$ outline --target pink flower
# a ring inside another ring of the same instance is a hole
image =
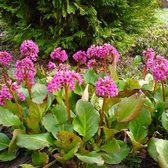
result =
[[[20,52],[23,57],[27,57],[34,61],[38,60],[37,59],[38,54],[39,50],[38,45],[31,40],[27,40],[23,41],[23,42],[20,47]]]
[[[56,92],[59,91],[60,88],[64,86],[67,86],[71,89],[69,90],[74,90],[75,86],[76,82],[75,84],[76,80],[77,80],[80,86],[82,83],[82,79],[80,75],[73,70],[72,71],[68,70],[64,71],[59,71],[54,75],[53,79],[49,82],[48,83],[48,91],[52,93],[52,92]]]
[[[95,45],[93,45],[87,49],[87,57],[90,59],[97,56],[97,49]]]
[[[87,66],[89,68],[90,68],[97,64],[95,59],[92,59],[88,61]]]
[[[7,65],[12,61],[12,57],[8,52],[4,51],[0,51],[0,62],[3,66]]]
[[[53,50],[55,51],[51,52],[50,57],[53,59],[55,59],[59,61],[64,62],[68,59],[68,57],[65,50],[61,50],[61,47],[59,47],[55,49]]]
[[[0,92],[0,103],[1,105],[5,105],[5,99],[8,99],[9,100],[13,98],[12,94],[11,94],[12,92],[17,94],[21,101],[24,101],[25,100],[25,96],[19,91],[21,88],[21,86],[17,85],[17,84],[16,82],[12,83],[12,81],[8,81],[8,86],[4,85],[6,84],[2,85]]]
[[[35,70],[34,65],[32,61],[27,57],[21,60],[18,60],[15,65],[16,67],[14,74],[15,77],[18,81],[18,83],[22,83],[26,81],[27,80],[29,81],[30,85],[33,85],[34,81],[34,77],[36,73],[36,68]]]
[[[164,80],[167,78],[168,78],[168,60],[163,57],[163,56],[158,55],[157,54],[156,59],[153,60],[153,65],[152,63],[151,71],[153,75],[155,80],[157,81]]]
[[[105,56],[111,56],[113,60],[115,55],[117,61],[118,63],[119,59],[120,56],[118,52],[115,47],[114,47],[111,45],[107,43],[103,44],[105,45],[100,46],[96,46],[94,45],[89,48],[88,48],[87,52],[87,56],[89,59],[94,58],[100,59],[104,59]]]
[[[154,50],[151,48],[146,49],[148,50],[144,50],[142,54],[143,54],[143,56],[145,59],[147,67],[150,68],[152,65],[155,54]]]
[[[96,94],[103,97],[106,96],[108,96],[113,97],[118,95],[118,89],[114,81],[112,79],[111,80],[109,76],[105,76],[104,79],[100,78],[98,80],[96,83]]]
[[[55,63],[54,63],[50,61],[49,61],[48,65],[48,69],[51,70],[55,69],[56,67]]]
[[[81,62],[79,63],[85,64],[86,62],[86,55],[85,51],[80,51],[82,50],[79,51],[74,54],[73,55],[73,59],[77,62]]]
[[[56,65],[56,70],[59,71],[65,71],[69,70],[70,66],[69,64],[64,64],[60,63],[57,67]]]

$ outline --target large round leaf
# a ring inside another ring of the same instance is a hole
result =
[[[48,93],[47,88],[45,85],[38,83],[34,85],[31,90],[32,92],[32,101],[37,104],[42,104]]]
[[[79,160],[80,160],[86,163],[92,164],[96,163],[98,165],[103,165],[104,163],[104,162],[100,154],[96,153],[97,152],[93,151],[87,154],[78,154],[80,153],[75,154]]]
[[[99,125],[99,114],[94,108],[92,104],[86,101],[79,100],[77,103],[76,108],[77,115],[73,122],[73,126],[75,131],[77,132],[82,136],[83,136],[86,141],[90,139],[90,138],[94,136],[98,129]]]
[[[10,112],[9,110],[2,107],[0,107],[0,124],[1,124],[5,126],[17,126],[21,125],[21,123],[19,117]]]
[[[118,141],[116,141],[119,147],[116,146],[116,144],[114,144],[116,147],[116,149],[112,151],[108,152],[108,150],[106,150],[106,152],[101,154],[103,155],[102,156],[105,162],[109,164],[117,164],[121,162],[129,153],[129,149],[126,144],[122,141],[116,140]]]
[[[168,166],[168,140],[159,139],[155,138],[152,138],[149,142],[148,147],[148,151],[150,155],[154,160],[158,162],[161,168],[167,168]]]
[[[2,133],[0,133],[0,151],[7,148],[9,144],[10,140],[6,134]]]
[[[131,96],[127,98],[123,98],[119,104],[118,103],[118,107],[116,113],[116,117],[119,122],[128,122],[130,121],[140,114],[144,105],[144,98],[143,96],[134,94],[134,95]]]
[[[23,134],[18,135],[17,139],[17,143],[16,143],[19,147],[26,148],[32,150],[43,149],[41,148],[47,147],[51,145],[52,145],[52,140],[49,134],[47,133],[43,133],[45,134],[35,134],[31,135]]]

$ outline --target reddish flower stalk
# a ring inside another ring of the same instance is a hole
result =
[[[104,113],[106,100],[106,95],[104,98],[103,96],[103,101],[102,110],[100,116],[99,130],[98,136],[102,135],[101,134],[101,132],[103,127],[103,123]]]
[[[161,81],[162,89],[163,102],[165,103],[165,94],[164,81]]]
[[[146,74],[147,76],[148,67],[146,64],[144,68],[143,78],[145,81]]]
[[[64,85],[65,91],[65,98],[67,110],[68,117],[68,121],[70,121],[70,107],[68,95],[68,85]]]
[[[108,55],[104,56],[104,64],[103,68],[104,74],[106,74],[107,66],[106,62],[107,60],[107,56]]]
[[[23,124],[24,122],[24,121],[21,108],[20,105],[17,100],[13,92],[11,90],[11,93],[15,103],[16,103],[19,113],[20,119],[22,122]]]

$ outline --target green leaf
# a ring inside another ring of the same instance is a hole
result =
[[[0,124],[4,125],[5,126],[20,126],[21,124],[21,122],[18,116],[15,115],[8,110],[2,107],[0,107]]]
[[[129,131],[126,132],[130,139],[132,143],[133,147],[133,151],[136,151],[144,147],[144,145],[139,142],[135,140],[133,133]],[[146,133],[145,132],[145,134],[146,134]]]
[[[86,141],[90,139],[90,138],[94,136],[97,131],[99,127],[99,114],[94,108],[92,104],[86,101],[79,100],[77,103],[76,108],[76,117],[73,122],[73,126],[74,130],[80,134],[80,135],[84,137]]]
[[[79,142],[77,145],[72,148],[69,152],[63,155],[63,159],[65,160],[69,160],[72,159],[77,152],[80,146]]]
[[[135,95],[135,94],[127,98],[123,98],[119,104],[118,105],[117,112],[116,110],[116,115],[115,115],[118,121],[121,122],[128,122],[132,120],[140,114],[144,105],[144,97],[140,95]]]
[[[16,139],[19,134],[21,134],[25,133],[25,131],[20,129],[15,129],[12,134],[13,134],[13,136],[9,144],[9,146],[8,151],[11,152],[15,150],[17,148],[16,143]]]
[[[120,150],[120,146],[117,141],[117,140],[113,138],[114,139],[111,139],[103,145],[100,147],[100,150],[110,154],[112,154],[116,152],[119,152]]]
[[[66,122],[68,117],[67,114],[66,108],[65,107],[61,105],[59,105],[55,106],[52,110],[54,119],[55,119],[56,124],[62,124]]]
[[[21,164],[21,166],[20,164],[21,168],[36,168],[30,164]]]
[[[96,74],[93,70],[89,69],[89,71],[88,69],[84,76],[84,79],[86,83],[93,85],[95,85],[96,81],[97,83],[98,78]]]
[[[52,133],[55,138],[57,138],[57,133],[62,130],[70,131],[70,133],[73,129],[71,124],[65,121],[67,121],[67,112],[65,108],[61,105],[58,105],[52,109],[53,114],[47,114],[47,115],[43,117],[42,122],[42,123],[46,130]]]
[[[114,136],[115,134],[119,132],[119,130],[115,129],[111,129],[104,127],[103,126],[103,130],[105,135],[105,140],[107,140]]]
[[[135,89],[140,89],[141,87],[139,83],[140,82],[134,79],[130,78],[128,79],[127,79],[125,84],[126,86],[125,85],[126,89],[130,90]]]
[[[34,133],[39,133],[40,131],[40,125],[42,118],[44,115],[46,111],[47,106],[48,106],[46,101],[41,104],[36,104],[32,102],[30,102],[29,107],[29,111],[28,115],[26,119],[27,123],[27,127]]]
[[[117,142],[120,148],[119,150],[112,153],[102,153],[102,156],[105,162],[109,164],[119,164],[129,153],[129,149],[126,144],[122,141],[117,140]]]
[[[49,147],[53,143],[51,138],[49,134],[48,133],[45,133],[41,134],[35,134],[31,135],[21,134],[17,136],[17,143],[16,143],[19,147],[26,148],[31,150],[35,150],[42,149],[45,147]]]
[[[158,162],[160,167],[162,168],[166,168],[168,165],[168,140],[159,139],[155,138],[151,138],[151,139],[148,144],[148,151],[150,155],[154,160]]]
[[[36,151],[34,151],[31,156],[32,157],[32,161],[34,165],[40,165],[47,164],[49,160],[49,159],[48,155],[44,152]]]
[[[82,155],[84,154],[78,154],[80,153],[75,154],[79,160],[83,161],[84,162],[89,164],[93,164],[96,163],[96,164],[101,166],[102,164],[103,166],[104,162],[100,154],[99,154],[94,151],[91,152],[87,153],[89,154]]]
[[[162,118],[161,119],[163,127],[167,130],[165,131],[168,131],[168,113],[164,112],[162,114]]]
[[[118,77],[116,69],[116,63],[117,65],[116,61],[116,57],[115,57],[111,65],[109,65],[109,68],[108,66],[110,73],[110,77],[114,80],[118,80]]]
[[[13,153],[6,151],[2,152],[0,154],[0,161],[5,161],[3,162],[7,161],[10,161],[16,158],[16,157]]]
[[[37,83],[34,85],[33,86],[31,90],[32,92],[32,101],[37,104],[42,104],[44,100],[47,96],[48,93],[47,88],[46,86],[42,84]]]
[[[0,151],[7,148],[9,144],[10,140],[6,134],[2,133],[0,133]]]

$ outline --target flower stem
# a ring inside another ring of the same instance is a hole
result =
[[[155,81],[154,89],[154,93],[156,91],[157,87],[157,81]]]
[[[107,64],[106,65],[107,55],[106,57],[105,55],[104,60],[103,72],[106,74]]]
[[[31,88],[31,86],[28,78],[26,74],[25,76],[25,80],[28,91],[30,99],[32,99]]]
[[[100,139],[101,133],[103,126],[103,122],[104,114],[106,99],[106,95],[103,99],[102,112],[101,110],[100,119],[99,128],[98,132],[97,143],[98,143]]]
[[[163,102],[165,102],[165,94],[164,81],[161,81],[162,89]]]
[[[147,72],[148,70],[147,65],[145,65],[144,70],[143,78],[145,81],[146,74],[147,76]]]
[[[66,85],[64,86],[65,90],[65,97],[67,110],[68,117],[68,121],[70,121],[70,106],[68,96],[68,86]]]
[[[24,121],[22,113],[21,108],[13,92],[11,90],[11,93],[13,97],[15,103],[16,103],[19,113],[20,119],[22,122],[23,124],[24,122]]]

